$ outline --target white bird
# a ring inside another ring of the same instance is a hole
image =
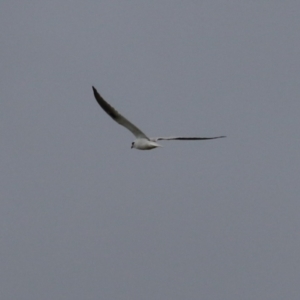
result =
[[[137,138],[131,143],[131,148],[142,150],[150,150],[159,147],[163,147],[156,142],[159,140],[206,140],[222,138],[226,136],[208,137],[164,137],[150,138],[146,135],[137,127],[128,120],[123,116],[108,103],[101,96],[93,86],[94,95],[98,103],[107,114],[114,120],[121,125],[128,129]]]

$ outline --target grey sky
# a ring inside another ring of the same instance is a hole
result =
[[[300,129],[300,1],[62,1],[3,1],[0,6],[1,45],[0,57],[1,129],[0,160],[1,164],[0,183],[0,298],[17,300],[142,299],[220,299],[224,300],[257,299],[299,299],[300,263],[300,182],[299,177]],[[166,147],[150,151],[130,150],[133,135],[108,117],[97,104],[92,93],[92,85],[117,109],[149,135],[198,135],[202,136],[227,135],[226,139],[198,142],[162,142]]]

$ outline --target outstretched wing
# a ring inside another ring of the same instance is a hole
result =
[[[91,88],[93,88],[94,96],[98,103],[107,114],[114,120],[118,123],[126,128],[130,131],[131,131],[133,135],[137,138],[143,138],[149,140],[149,139],[142,131],[129,121],[116,110],[108,103],[104,100],[94,87]]]
[[[208,140],[221,138],[225,138],[227,136],[218,136],[216,137],[162,137],[154,138],[155,141],[162,140]]]

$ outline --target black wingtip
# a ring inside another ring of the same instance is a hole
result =
[[[94,95],[96,99],[99,97],[101,97],[97,90],[94,86],[92,86]],[[97,101],[98,101],[98,100],[97,99]]]

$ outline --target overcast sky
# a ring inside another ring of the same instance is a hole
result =
[[[194,1],[158,0],[148,1],[92,0],[14,1],[2,0],[0,6],[0,99],[1,103],[0,186],[0,298],[18,300],[79,300],[83,299],[174,300],[191,299],[200,300],[281,299],[298,300],[300,293],[300,83],[300,1],[216,1],[212,0]],[[94,84],[103,97],[149,136],[188,135],[204,136],[227,135],[226,139],[207,141],[165,141],[162,148],[149,151],[130,149],[134,136],[109,118],[96,102],[91,91]]]

